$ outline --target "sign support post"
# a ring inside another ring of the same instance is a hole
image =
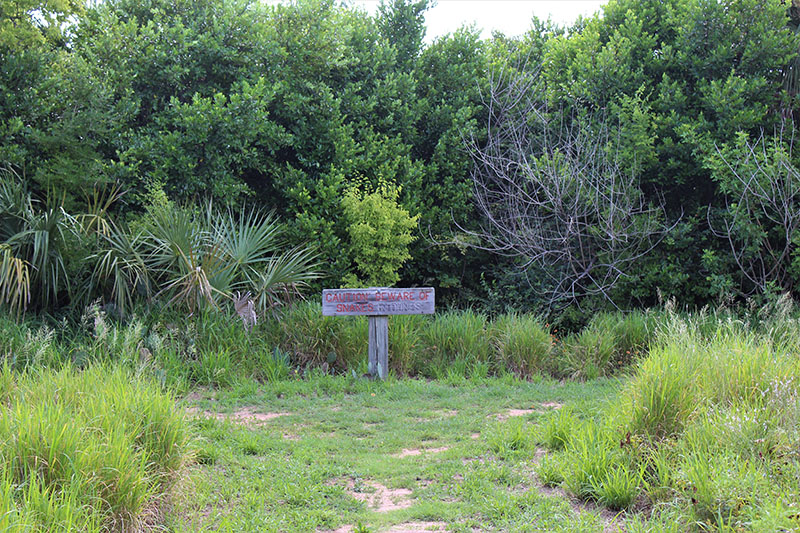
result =
[[[369,320],[368,341],[368,371],[371,376],[385,379],[388,375],[388,315],[413,314],[433,314],[435,305],[435,292],[433,288],[369,288],[367,289],[324,289],[322,297],[322,310],[324,316],[367,316]]]
[[[388,376],[388,316],[369,316],[368,360],[368,371],[371,376],[376,376],[383,380]]]

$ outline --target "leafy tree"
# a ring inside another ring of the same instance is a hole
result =
[[[723,197],[702,158],[708,146],[730,141],[741,129],[755,135],[762,128],[772,130],[784,101],[782,94],[783,70],[796,56],[799,39],[789,27],[786,6],[780,2],[687,0],[648,1],[611,0],[600,17],[582,21],[572,32],[548,40],[543,70],[552,104],[561,108],[604,112],[604,116],[618,118],[621,131],[617,149],[625,166],[641,172],[643,190],[653,202],[663,198],[672,217],[685,213],[674,235],[664,240],[650,261],[643,262],[620,287],[614,298],[647,305],[654,303],[658,288],[687,302],[704,303],[710,296],[709,273],[703,265],[704,248],[726,255],[705,221],[708,205],[718,205]]]
[[[66,38],[64,30],[72,17],[83,12],[84,3],[79,0],[13,0],[0,3],[0,47],[9,49],[18,50],[29,48],[35,48],[48,45],[64,45]]]
[[[397,58],[398,66],[402,68],[412,68],[421,49],[426,29],[424,23],[424,13],[429,7],[429,0],[381,0],[378,10],[378,26],[383,36],[387,42],[394,46],[397,51]]]
[[[349,286],[388,287],[395,285],[400,278],[398,271],[405,261],[411,257],[407,248],[415,239],[411,232],[416,227],[419,217],[411,215],[398,204],[399,189],[387,184],[381,184],[373,193],[365,193],[351,187],[345,194],[342,200],[345,216],[348,223],[349,245],[349,255],[356,264],[358,276],[352,274],[345,278],[344,284]]]

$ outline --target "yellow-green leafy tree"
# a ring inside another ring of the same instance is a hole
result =
[[[392,286],[400,280],[399,270],[410,257],[409,248],[416,238],[411,231],[418,226],[419,215],[412,215],[397,202],[401,189],[382,181],[373,192],[366,192],[354,186],[347,190],[342,200],[343,209],[347,223],[348,242],[348,251],[356,269],[344,278],[344,286]]]

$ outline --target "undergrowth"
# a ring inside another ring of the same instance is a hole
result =
[[[263,382],[303,375],[311,371],[335,374],[366,373],[368,322],[367,317],[324,317],[318,304],[302,302],[283,308],[278,315],[264,317],[249,331],[232,311],[207,310],[188,316],[166,311],[127,316],[123,321],[98,305],[89,306],[77,324],[37,319],[20,324],[0,316],[0,354],[13,369],[59,367],[67,362],[79,368],[98,361],[119,363],[137,373],[147,373],[180,392],[196,385],[226,387],[242,379],[255,378]],[[561,339],[558,332],[533,315],[511,313],[491,318],[481,312],[449,310],[430,316],[393,316],[389,321],[389,365],[394,375],[453,380],[509,374],[525,379],[541,376],[584,378],[612,375],[644,353],[654,334],[656,322],[649,313],[634,312],[598,315],[584,330]]]
[[[173,399],[150,380],[139,379],[122,369],[109,370],[97,365],[79,373],[68,367],[60,371],[40,370],[16,373],[6,364],[0,371],[0,531],[129,531],[157,525],[159,509],[188,458],[189,432],[183,414],[176,410]]]
[[[756,316],[751,320],[719,319],[712,330],[706,316],[687,318],[672,314],[662,324],[647,356],[636,363],[618,398],[598,420],[577,423],[566,414],[553,414],[539,426],[539,441],[558,454],[557,464],[549,463],[541,471],[549,484],[559,482],[577,498],[596,501],[612,509],[633,509],[644,511],[652,523],[676,521],[682,525],[681,530],[704,531],[796,531],[800,526],[800,446],[800,326],[791,316]],[[634,519],[629,530],[637,531]]]

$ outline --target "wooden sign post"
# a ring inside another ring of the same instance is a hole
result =
[[[388,316],[406,314],[433,314],[435,305],[435,292],[433,288],[370,288],[366,289],[324,289],[322,297],[323,316],[369,316],[368,355],[368,371],[370,375],[385,379],[388,373]]]

